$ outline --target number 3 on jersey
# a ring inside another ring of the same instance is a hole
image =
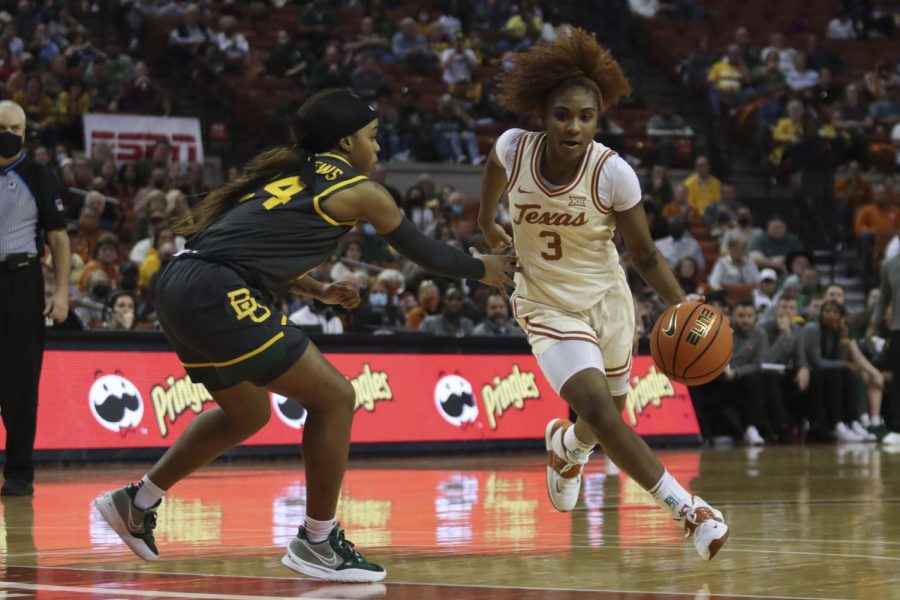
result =
[[[272,194],[269,198],[263,202],[263,207],[268,210],[285,203],[289,202],[294,196],[302,191],[306,188],[306,184],[297,176],[293,176],[274,181],[263,188],[265,192]]]
[[[556,232],[544,230],[539,233],[539,237],[544,238],[551,238],[548,242],[548,250],[553,252],[541,252],[541,256],[546,260],[555,261],[560,259],[562,255],[561,236]]]

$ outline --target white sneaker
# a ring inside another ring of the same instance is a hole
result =
[[[894,432],[889,432],[882,440],[882,444],[889,446],[900,446],[900,433]]]
[[[751,425],[745,430],[744,440],[746,444],[751,446],[758,445],[764,445],[765,441],[760,434],[755,426]]]
[[[730,529],[724,522],[722,513],[712,507],[696,494],[693,498],[693,504],[684,517],[684,523],[685,537],[692,537],[695,548],[704,560],[711,560],[723,546],[730,534]]]
[[[548,456],[547,475],[546,479],[548,494],[552,504],[558,511],[567,512],[572,511],[577,502],[581,485],[583,465],[589,460],[590,452],[577,455],[566,450],[563,443],[563,436],[566,430],[574,424],[565,419],[554,419],[549,422],[545,431],[545,446]]]
[[[873,442],[877,441],[877,436],[870,432],[864,427],[860,421],[853,421],[850,427],[850,429],[860,437],[862,441]]]
[[[838,422],[835,427],[834,433],[837,441],[840,442],[856,442],[863,441],[861,437],[850,429],[844,422]]]

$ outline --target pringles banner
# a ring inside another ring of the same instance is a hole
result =
[[[548,420],[568,415],[564,402],[553,392],[530,354],[497,354],[327,353],[327,357],[348,379],[356,391],[356,412],[351,441],[358,443],[461,442],[467,441],[541,439]],[[168,447],[197,414],[216,406],[210,394],[203,386],[191,381],[173,353],[158,351],[87,351],[47,350],[44,358],[36,449],[43,450]],[[633,386],[623,418],[641,434],[655,436],[697,436],[698,428],[686,387],[670,382],[655,370],[649,357],[635,357],[632,375]],[[299,444],[307,414],[301,403],[271,394],[272,418],[266,426],[244,444],[274,446]]]

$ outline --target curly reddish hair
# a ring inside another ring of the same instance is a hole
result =
[[[515,56],[515,65],[511,70],[498,76],[499,103],[514,113],[541,116],[552,96],[574,86],[585,87],[598,95],[598,103],[601,110],[605,110],[615,105],[621,96],[630,94],[631,88],[620,66],[613,58],[610,52],[599,44],[593,34],[579,28],[573,28],[570,33],[558,36],[552,43],[539,43],[528,50]]]

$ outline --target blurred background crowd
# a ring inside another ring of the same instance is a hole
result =
[[[241,162],[263,147],[286,142],[284,121],[306,96],[324,87],[350,86],[379,110],[382,166],[372,177],[384,184],[414,224],[447,244],[484,249],[475,221],[479,199],[459,179],[476,173],[498,134],[507,128],[539,126],[497,106],[492,79],[530,45],[562,36],[573,23],[593,31],[622,63],[635,88],[632,97],[603,116],[597,138],[624,156],[639,173],[653,238],[686,290],[722,307],[736,329],[736,354],[727,375],[694,393],[705,435],[711,440],[788,441],[805,436],[861,441],[884,435],[892,376],[884,344],[890,317],[871,331],[868,320],[878,299],[879,264],[900,251],[900,194],[894,177],[900,149],[900,7],[886,0],[762,0],[758,2],[695,0],[599,0],[544,2],[529,0],[330,1],[0,0],[0,94],[23,105],[29,118],[27,151],[59,174],[73,252],[72,314],[64,329],[156,330],[152,298],[156,274],[185,243],[170,227],[213,186],[237,176]],[[336,256],[312,273],[320,281],[352,279],[365,299],[360,309],[351,312],[288,296],[281,309],[299,326],[326,333],[524,336],[511,319],[506,299],[476,283],[432,278],[388,247],[365,225],[348,235]],[[200,117],[206,154],[221,159],[204,164],[176,161],[170,143],[160,139],[139,161],[118,162],[114,149],[101,143],[85,149],[81,115],[88,112]],[[630,276],[637,314],[636,349],[646,351],[647,337],[662,305],[636,275],[622,247],[623,266]],[[509,215],[501,205],[498,220],[508,225]],[[55,284],[47,269],[48,294]]]

